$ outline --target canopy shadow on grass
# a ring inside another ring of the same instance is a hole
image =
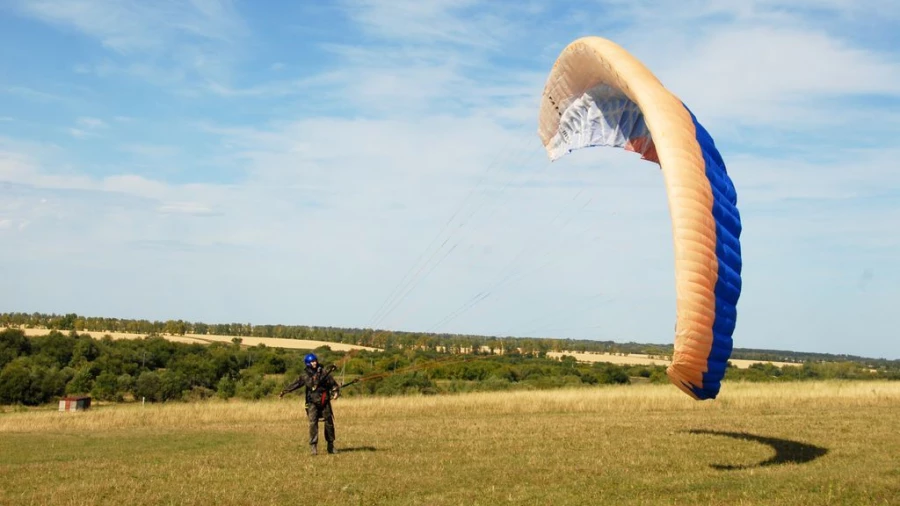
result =
[[[743,432],[732,432],[697,429],[687,431],[692,434],[702,434],[723,436],[761,443],[771,447],[775,451],[775,455],[769,459],[752,465],[733,465],[711,464],[714,469],[729,470],[746,469],[791,463],[798,464],[808,463],[827,454],[829,449],[791,440],[759,436]]]
[[[338,453],[361,452],[373,452],[377,451],[375,447],[371,446],[361,446],[359,447],[337,448]]]

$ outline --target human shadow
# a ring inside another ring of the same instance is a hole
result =
[[[694,429],[687,432],[694,434],[701,434],[716,435],[757,442],[771,447],[775,452],[774,456],[764,461],[750,465],[733,465],[711,464],[712,468],[723,470],[735,470],[769,466],[790,463],[801,464],[810,462],[828,453],[829,449],[796,441],[754,435],[742,432],[732,432]]]
[[[373,452],[377,451],[375,447],[369,446],[364,446],[360,447],[338,448],[339,453],[360,452]]]

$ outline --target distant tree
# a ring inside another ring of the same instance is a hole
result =
[[[135,381],[134,388],[134,394],[137,399],[145,399],[152,402],[160,400],[160,379],[158,373],[151,371],[143,371]]]
[[[73,345],[71,358],[69,363],[74,367],[79,367],[79,366],[94,360],[100,355],[100,350],[95,339],[88,336],[84,336],[78,338]]]
[[[91,391],[92,396],[100,400],[106,400],[110,401],[122,399],[119,390],[118,379],[116,375],[107,371],[97,376],[93,384]]]
[[[120,393],[133,393],[134,389],[135,380],[133,376],[127,373],[121,375],[117,377],[117,381],[118,389]]]
[[[220,398],[227,399],[235,396],[236,390],[236,385],[234,380],[230,377],[224,375],[219,381],[216,388],[217,394]]]
[[[94,376],[89,365],[85,365],[76,370],[75,374],[66,386],[66,393],[71,394],[87,394],[93,389]]]
[[[181,400],[184,391],[190,389],[190,384],[183,374],[178,371],[164,370],[159,375],[159,400],[165,401],[176,400]]]
[[[29,370],[23,365],[22,361],[16,360],[6,365],[0,372],[0,403],[7,404],[27,404],[31,395],[31,375]]]
[[[54,329],[61,330],[75,330],[75,322],[78,318],[78,315],[74,313],[70,313],[60,317],[52,317],[48,323],[47,327]]]
[[[23,330],[16,329],[7,329],[0,332],[0,369],[13,360],[18,357],[30,354],[32,346],[32,342],[26,336]]]
[[[69,367],[61,369],[52,368],[48,370],[43,370],[44,374],[33,377],[33,385],[37,387],[41,393],[41,403],[47,402],[56,398],[62,397],[65,393],[65,389],[67,384],[75,374],[75,370]]]
[[[182,320],[168,320],[164,327],[164,332],[171,335],[184,335],[187,331],[187,324]]]
[[[33,348],[36,353],[47,357],[60,367],[67,366],[70,362],[73,354],[76,338],[72,336],[68,336],[57,331],[51,331],[47,336],[33,338]]]

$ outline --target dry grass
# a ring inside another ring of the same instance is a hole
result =
[[[658,358],[643,354],[626,354],[620,355],[608,353],[590,352],[572,352],[564,351],[562,352],[548,352],[547,356],[553,358],[559,358],[565,355],[573,357],[580,362],[587,362],[591,363],[598,362],[609,363],[621,365],[660,365],[667,366],[672,362],[666,359]]]
[[[209,344],[214,342],[231,343],[234,338],[241,338],[243,346],[256,346],[260,344],[274,348],[311,350],[323,346],[329,346],[331,350],[336,351],[366,350],[373,351],[381,351],[377,348],[351,344],[321,341],[280,338],[274,338],[239,336],[190,334],[178,335],[160,334],[161,337],[174,342],[193,344]],[[94,338],[99,339],[108,334],[113,340],[124,339],[141,339],[147,334],[116,332],[79,331],[78,334],[87,334]],[[23,330],[26,336],[39,336],[46,335],[49,331],[48,329],[31,328]]]
[[[589,352],[582,353],[578,352],[547,352],[548,357],[558,358],[564,355],[572,356],[577,360],[581,362],[599,362],[616,364],[621,365],[656,365],[667,366],[671,363],[671,359],[657,357],[644,354],[624,354],[620,355],[607,353]],[[750,360],[738,359],[730,359],[731,364],[737,368],[742,369],[749,368],[752,364],[763,363],[773,364],[778,367],[782,367],[786,365],[799,365],[794,363],[771,361]]]
[[[194,404],[102,406],[84,413],[37,411],[0,414],[0,504],[284,504],[315,500],[322,504],[810,504],[889,504],[900,495],[900,474],[895,460],[900,451],[900,382],[829,382],[778,384],[726,383],[718,401],[695,402],[670,385],[636,385],[574,390],[471,394],[390,398],[343,398],[335,402],[340,455],[311,457],[307,454],[305,417],[298,398],[252,402],[211,402]]]
[[[320,341],[279,338],[251,337],[240,337],[243,346],[256,346],[260,344],[273,348],[294,349],[313,349],[323,346],[328,346],[334,351],[366,350],[371,351],[382,351],[378,348],[350,344]],[[622,365],[659,365],[666,366],[671,363],[670,359],[641,354],[628,354],[620,355],[590,352],[585,353],[565,351],[561,352],[548,352],[547,356],[551,358],[559,358],[564,355],[572,356],[577,360],[583,362],[601,362]],[[215,342],[229,343],[238,336],[187,334],[182,336],[178,335],[160,334],[165,339],[176,342],[192,344],[209,344]],[[145,334],[113,332],[79,331],[79,334],[88,334],[98,339],[108,334],[112,339],[134,339],[143,338]],[[734,359],[730,361],[736,368],[748,368],[751,364],[762,363],[769,363],[779,367],[787,365],[798,365],[785,362],[759,361],[753,360]],[[22,329],[27,336],[35,336],[46,335],[50,330],[36,328]],[[1,331],[6,327],[0,327]]]

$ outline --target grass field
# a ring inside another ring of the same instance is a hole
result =
[[[782,504],[787,505],[896,504],[900,493],[900,382],[818,382],[779,384],[726,384],[718,401],[695,402],[670,385],[637,385],[574,390],[393,398],[341,398],[335,402],[339,455],[309,456],[303,408],[299,397],[253,402],[99,406],[82,413],[35,410],[0,414],[0,504],[299,504],[484,505],[495,504]]]

